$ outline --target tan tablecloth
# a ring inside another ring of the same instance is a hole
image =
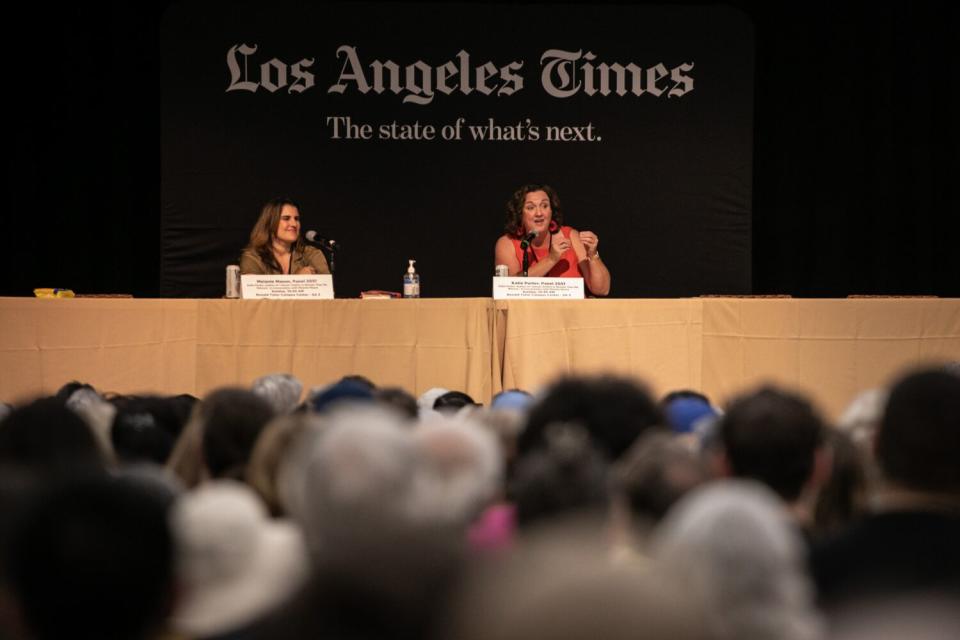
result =
[[[226,382],[244,384],[263,374],[289,371],[309,385],[327,384],[346,374],[361,374],[382,386],[400,386],[417,395],[436,385],[464,391],[473,397],[489,399],[491,392],[491,350],[492,318],[489,299],[362,300],[321,301],[225,300],[202,301],[199,309],[197,339],[197,390],[200,395]]]
[[[196,386],[196,341],[198,300],[71,299],[0,298],[0,400],[11,401],[22,397],[53,393],[65,383],[74,380],[92,383],[100,390],[122,392],[192,393]]]
[[[496,336],[502,344],[503,359],[500,380],[503,388],[536,389],[562,374],[612,372],[645,380],[657,394],[679,388],[699,388],[701,379],[701,346],[702,302],[698,299],[612,300],[589,299],[569,301],[498,301]]]
[[[885,298],[869,299],[826,299],[820,300],[711,298],[704,300],[703,325],[703,390],[713,398],[720,400],[753,385],[766,381],[778,382],[811,393],[828,416],[838,417],[859,391],[887,384],[905,369],[926,362],[960,361],[960,299]]]
[[[502,388],[536,389],[562,373],[614,372],[646,380],[657,394],[683,387],[703,390],[717,402],[766,379],[811,392],[829,416],[836,417],[857,391],[885,383],[904,368],[925,361],[960,360],[960,299],[887,299],[813,300],[720,298],[643,300],[509,301],[466,299],[286,301],[81,299],[65,300],[0,298],[0,401],[51,392],[73,379],[89,382],[103,391],[201,394],[224,384],[248,385],[254,377],[272,372],[292,372],[309,386],[326,384],[348,373],[364,374],[380,385],[398,385],[418,395],[434,385],[463,390],[483,403]]]
[[[71,299],[0,298],[0,400],[51,393],[72,379],[91,383],[101,391],[204,394],[215,387],[228,384],[247,385],[256,377],[271,372],[292,372],[308,386],[324,385],[346,374],[364,374],[380,385],[398,385],[418,395],[432,386],[446,386],[489,400],[491,388],[492,303],[487,299],[355,300],[308,301]]]

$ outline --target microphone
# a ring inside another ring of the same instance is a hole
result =
[[[521,241],[520,245],[521,249],[525,250],[536,237],[538,233],[535,231],[530,231],[525,235]]]
[[[336,240],[323,237],[313,230],[309,230],[304,235],[304,239],[309,243],[331,251],[339,251],[340,245]]]

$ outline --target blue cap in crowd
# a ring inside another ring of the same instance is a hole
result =
[[[666,419],[669,425],[675,433],[689,433],[693,432],[698,422],[705,418],[712,418],[718,415],[717,411],[708,403],[699,398],[687,397],[680,397],[669,402],[665,408]]]

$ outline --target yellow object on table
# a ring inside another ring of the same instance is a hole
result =
[[[55,288],[37,288],[33,290],[36,298],[72,298],[76,296],[73,291],[69,289]]]

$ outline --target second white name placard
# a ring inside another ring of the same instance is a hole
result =
[[[493,299],[584,299],[584,286],[582,278],[561,278],[512,276],[514,277],[493,277]]]

